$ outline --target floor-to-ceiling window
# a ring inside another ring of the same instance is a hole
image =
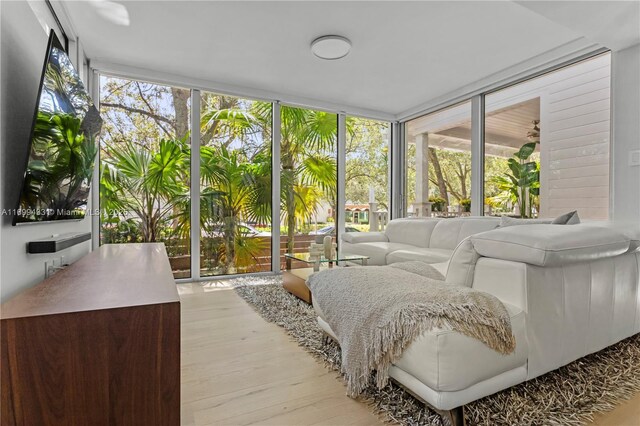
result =
[[[176,278],[190,278],[190,219],[189,196],[190,162],[190,90],[134,80],[102,76],[100,80],[100,108],[104,123],[100,141],[100,243],[164,242],[169,255],[172,269]]]
[[[545,217],[551,218],[576,209],[582,219],[600,220],[609,218],[610,152],[610,53],[603,53],[525,81],[487,93],[478,95],[474,98],[484,111],[484,116],[472,118],[471,102],[464,102],[405,122],[405,211],[407,216],[457,216],[469,214],[472,197],[481,207],[476,210],[488,215],[506,215],[525,218]],[[483,194],[471,195],[471,178],[473,172],[484,179]],[[471,160],[472,144],[483,144],[474,152],[484,152],[483,158]],[[484,133],[479,137],[480,125],[484,125]]]
[[[267,271],[271,270],[271,232],[272,228],[271,207],[271,153],[272,103],[247,100],[202,91],[201,97],[200,134],[200,263],[201,276],[234,274]]]
[[[345,232],[370,232],[383,231],[389,219],[390,205],[390,123],[356,117],[346,116],[346,134],[345,151],[346,155],[345,178]]]
[[[469,215],[471,203],[471,102],[464,102],[454,106],[408,121],[405,128],[406,158],[406,180],[405,185],[407,217],[448,217]]]
[[[271,258],[274,228],[279,231],[280,266],[284,267],[284,253],[308,252],[310,243],[330,235],[335,243],[338,238],[338,219],[345,218],[347,232],[365,232],[383,229],[389,219],[390,201],[390,123],[350,116],[345,118],[346,130],[344,140],[345,170],[344,205],[338,205],[338,114],[329,112],[288,106],[279,107],[280,140],[273,141],[273,103],[175,87],[131,79],[100,75],[100,104],[105,123],[100,150],[100,243],[165,242],[175,278],[201,277],[270,271],[274,266]],[[280,217],[272,218],[273,164],[280,169]],[[199,157],[199,188],[190,188],[191,160]],[[192,152],[191,123],[197,123],[198,152]],[[191,218],[191,194],[199,194],[199,211]],[[200,253],[196,260],[191,258],[192,237],[199,240]],[[196,96],[200,107],[191,112],[191,96]],[[280,156],[273,159],[274,142],[278,143]],[[191,223],[198,223],[199,231],[192,234]],[[193,274],[191,265],[200,265]]]
[[[554,217],[576,209],[582,219],[607,219],[609,211],[610,94],[610,54],[607,53],[485,95],[485,214],[525,217]]]
[[[281,191],[280,246],[280,254],[308,251],[310,242],[327,235],[337,238],[337,115],[328,112],[285,106],[281,107],[280,180]],[[284,267],[283,257],[280,266]]]

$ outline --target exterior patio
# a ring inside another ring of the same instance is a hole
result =
[[[539,144],[534,155],[540,163],[539,217],[553,217],[575,208],[582,218],[598,220],[608,219],[609,197],[609,177],[610,55],[602,55],[572,67],[568,67],[487,95],[486,99],[484,159],[496,158],[504,160],[505,170],[507,159],[512,157],[522,145],[533,140],[534,122],[539,122]],[[409,121],[407,125],[407,142],[415,147],[415,182],[408,182],[415,187],[415,200],[409,200],[410,211],[416,216],[458,216],[466,213],[450,202],[448,212],[434,212],[428,197],[438,194],[438,186],[431,174],[429,149],[471,153],[471,104],[467,102],[442,111]],[[485,168],[485,197],[491,177]],[[493,214],[491,205],[485,205],[485,214]]]

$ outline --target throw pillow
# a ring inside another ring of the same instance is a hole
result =
[[[580,220],[578,214],[576,210],[569,212],[557,217],[550,223],[555,224],[564,224],[568,225],[579,224]]]
[[[468,287],[472,287],[473,283],[473,278],[476,264],[480,256],[476,251],[471,241],[471,237],[467,237],[458,244],[453,253],[450,259],[445,279],[446,283],[460,285]],[[494,231],[487,231],[490,233]],[[481,233],[476,235],[483,235]]]
[[[506,227],[518,225],[548,224],[553,224],[570,225],[577,224],[581,223],[578,214],[576,210],[566,213],[554,219],[541,219],[513,218],[506,216],[502,216],[499,227]]]

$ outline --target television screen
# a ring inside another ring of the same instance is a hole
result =
[[[86,214],[90,184],[97,152],[96,140],[102,125],[102,120],[78,74],[58,39],[52,31],[50,36],[39,89],[27,156],[23,182],[18,206],[13,217],[13,224],[45,222],[49,221],[83,219]]]

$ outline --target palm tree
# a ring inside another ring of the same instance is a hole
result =
[[[336,159],[329,154],[334,152],[336,146],[337,124],[337,115],[325,112],[289,107],[284,106],[281,110],[281,162],[282,212],[287,224],[287,253],[293,253],[296,228],[296,211],[305,212],[310,215],[316,208],[318,202],[317,196],[315,205],[308,205],[310,198],[304,196],[310,187],[319,188],[328,200],[334,200],[336,195],[336,180],[337,176]],[[330,203],[335,206],[335,200]]]
[[[174,208],[181,203],[180,214],[188,218],[189,212],[188,202],[189,196],[188,180],[189,160],[189,148],[184,140],[161,140],[156,149],[152,151],[147,148],[129,143],[107,150],[106,154],[107,158],[102,161],[100,187],[101,207],[103,219],[107,220],[120,217],[124,214],[133,214],[139,219],[142,242],[154,242],[159,240],[162,227],[175,216]]]
[[[201,133],[210,135],[211,146],[201,146],[201,229],[206,233],[222,238],[222,243],[217,251],[227,273],[232,273],[237,266],[249,263],[261,248],[255,239],[247,238],[238,225],[240,221],[271,222],[271,157],[270,144],[251,142],[252,137],[259,134],[258,142],[269,139],[271,127],[271,103],[253,102],[247,107],[228,99],[223,99],[202,114]],[[139,221],[142,242],[157,241],[169,220],[173,220],[173,234],[185,237],[189,235],[189,201],[188,178],[190,149],[185,140],[163,140],[153,149],[127,142],[117,147],[108,148],[101,172],[101,194],[103,218],[120,220],[120,212],[132,213]],[[336,144],[337,119],[335,114],[289,107],[282,107],[281,174],[281,189],[282,216],[287,224],[287,251],[293,252],[295,233],[299,222],[312,216],[322,199],[334,200],[336,192],[336,160],[333,154]]]
[[[331,154],[336,149],[337,119],[335,114],[325,112],[282,106],[281,112],[281,205],[282,217],[287,223],[287,251],[292,254],[297,223],[312,216],[322,199],[317,193],[321,191],[325,199],[334,200],[336,192],[336,160]],[[223,146],[227,146],[235,140],[246,141],[251,134],[261,133],[265,136],[270,135],[272,105],[266,102],[252,102],[247,109],[222,98],[219,103],[224,103],[226,107],[218,109],[215,105],[202,114],[201,134],[212,134],[212,140]],[[270,145],[263,144],[254,156],[247,156],[248,161],[254,161],[255,157],[270,158]],[[261,216],[266,220],[271,218],[266,212]],[[265,196],[270,196],[270,191],[266,190]]]
[[[237,265],[246,266],[251,260],[255,260],[255,253],[264,248],[261,241],[248,237],[238,224],[242,220],[251,220],[260,222],[269,221],[271,214],[271,169],[270,156],[262,154],[253,157],[252,162],[246,161],[243,150],[230,150],[223,146],[217,147],[202,146],[201,150],[201,175],[202,179],[201,204],[201,225],[204,232],[211,236],[222,235],[224,251],[222,256],[224,260],[226,273],[234,273]]]

